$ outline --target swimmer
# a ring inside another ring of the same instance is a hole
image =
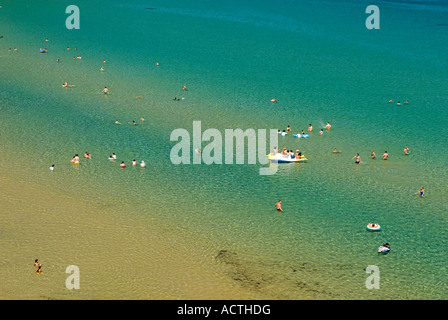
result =
[[[312,132],[313,128],[311,124],[310,124],[308,128],[308,131],[311,132]]]
[[[404,103],[404,104],[408,104],[409,103],[407,99]]]
[[[181,88],[185,91],[187,90],[187,87],[185,85]]]
[[[103,65],[100,69],[100,71],[104,71],[105,69]]]
[[[419,191],[414,194],[420,194],[421,197],[424,197],[424,187],[422,186]]]
[[[336,149],[338,148],[334,148],[333,153],[339,153],[341,152]]]
[[[55,164],[51,165],[50,170],[52,173],[54,171],[55,165],[53,165]]]
[[[181,100],[176,97],[174,97],[173,99],[174,101],[178,101]]]
[[[410,153],[410,149],[406,146],[404,149],[404,153],[405,155],[409,155]]]
[[[195,151],[197,154],[201,154],[201,149],[195,149]]]
[[[401,105],[400,101],[398,101],[396,105],[399,106]]]
[[[36,274],[41,274],[42,273],[42,269],[41,265],[39,265],[37,271],[36,269]]]
[[[358,164],[361,162],[361,159],[358,152],[352,159],[356,159],[355,163]]]
[[[157,60],[156,65],[159,66],[159,62]]]
[[[103,59],[103,63],[105,64],[106,62],[107,61]]]
[[[286,130],[288,131],[286,132],[291,132],[291,128],[290,125],[288,125]]]
[[[84,157],[86,159],[91,159],[91,155],[87,152],[85,152]]]
[[[132,165],[135,166],[137,165],[137,163],[135,159],[132,161]]]
[[[120,125],[121,123],[117,120],[116,119],[115,124]]]
[[[139,94],[137,98],[139,99],[142,99],[142,96],[140,95]]]
[[[68,83],[67,81],[61,85],[63,86],[61,87],[67,88],[68,87]]]
[[[136,122],[134,121],[132,121],[132,125],[136,125]]]
[[[34,266],[37,267],[41,266],[41,265],[38,261],[38,259],[35,259]]]
[[[125,164],[123,160],[122,163],[120,165],[121,168],[125,168]]]
[[[144,161],[142,160],[140,164],[141,169],[142,168],[145,168],[146,165]]]
[[[329,122],[327,122],[326,127],[327,130],[330,130],[331,126]]]
[[[272,101],[271,102],[275,103],[276,102],[278,101],[274,98],[270,100]]]
[[[390,98],[389,103],[392,103],[394,101],[391,99]]]
[[[101,91],[105,94],[108,94],[109,92],[108,88],[106,87]]]
[[[57,59],[57,63],[61,62],[60,61],[60,59]]]
[[[283,211],[281,206],[281,202],[283,201],[279,200],[274,206],[276,207],[277,211]]]
[[[111,158],[113,159],[117,159],[117,155],[116,157],[115,153],[112,153]]]
[[[321,134],[319,135],[323,135],[323,129],[321,129],[319,133]]]
[[[389,156],[389,155],[386,150],[385,152],[382,157],[383,157],[383,160],[387,160]]]
[[[146,120],[144,119],[146,118],[142,117],[139,119],[143,122]]]
[[[371,150],[371,154],[370,157],[371,159],[375,159],[376,156],[374,150]]]

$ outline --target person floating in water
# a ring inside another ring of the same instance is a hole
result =
[[[277,211],[281,211],[281,212],[283,211],[281,205],[282,201],[280,199],[274,206],[276,207]]]
[[[67,88],[68,86],[68,81],[67,81],[61,85],[63,86],[61,87]]]
[[[410,155],[410,149],[406,146],[404,149],[404,154],[408,155],[409,153]]]
[[[419,191],[414,194],[420,194],[421,197],[424,197],[424,187],[422,186]]]
[[[361,160],[359,153],[358,153],[351,159],[356,159],[355,162],[357,164],[358,164],[362,161]]]
[[[278,101],[274,98],[270,100],[272,101],[271,102],[275,103],[276,102]]]

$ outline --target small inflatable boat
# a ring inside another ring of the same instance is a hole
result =
[[[387,245],[383,245],[378,248],[378,253],[385,254],[389,253],[390,251],[390,247],[386,244]]]
[[[301,138],[307,138],[310,136],[307,134],[293,134],[294,137]]]
[[[302,155],[300,158],[293,158],[284,156],[280,153],[275,154],[275,155],[271,153],[267,155],[268,159],[273,162],[284,163],[286,163],[303,162],[308,160]]]
[[[381,230],[381,226],[378,224],[369,223],[366,228],[369,231],[379,231]]]

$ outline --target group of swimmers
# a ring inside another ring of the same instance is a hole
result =
[[[114,122],[116,123],[114,124],[121,125],[121,121],[120,123],[118,119]],[[133,120],[130,124],[135,125],[139,125],[136,123],[137,122]],[[143,118],[142,116],[140,119],[141,122],[144,122],[145,120],[144,116]]]
[[[356,159],[355,163],[358,164],[362,161],[361,160],[359,153],[358,153],[351,159]],[[409,155],[411,153],[410,149],[406,146],[403,151],[405,155]],[[383,160],[387,160],[389,157],[387,150],[383,153],[382,158]],[[374,159],[376,159],[376,155],[374,151],[375,150],[371,150],[371,154],[370,154],[369,158]],[[335,153],[338,152],[336,148],[335,148],[333,152]]]
[[[80,162],[80,158],[78,154],[75,154],[69,161],[75,164],[79,164]],[[109,156],[108,160],[112,160],[113,161],[117,160],[117,157],[115,153],[111,153],[113,154]],[[84,154],[84,158],[87,159],[92,159],[92,158],[91,154],[86,151]],[[146,166],[145,160],[144,162],[143,159],[140,163],[140,167],[143,168],[147,167]],[[52,172],[55,170],[55,166],[53,163],[50,167],[50,171]],[[134,158],[134,160],[132,160],[132,166],[137,166],[137,162]],[[123,160],[120,165],[121,168],[125,168],[126,166]]]
[[[400,101],[398,101],[396,105],[399,106],[401,105]],[[404,103],[404,104],[408,104],[409,103],[407,99]],[[394,101],[391,99],[390,98],[389,103],[392,103]]]
[[[117,160],[117,157],[115,153],[111,153],[113,154],[109,156],[108,160],[114,161]],[[140,164],[141,169],[146,167],[146,163],[142,160]],[[121,168],[125,168],[126,166],[125,162],[123,160],[120,165]],[[137,166],[137,162],[134,158],[134,160],[132,160],[132,166]]]
[[[284,136],[291,132],[291,127],[289,124],[286,129],[282,131],[279,128],[277,132],[279,134],[280,134]],[[305,138],[308,137],[308,136],[305,131],[305,130],[301,129],[303,130],[295,135],[300,138],[305,137]],[[308,129],[308,131],[310,134],[313,130],[313,128],[312,124],[309,124]],[[325,127],[328,131],[329,130],[331,129],[331,125],[328,121]],[[324,131],[324,129],[320,129],[319,133],[322,135],[323,135]]]

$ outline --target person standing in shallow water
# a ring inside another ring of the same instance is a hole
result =
[[[419,191],[414,194],[420,194],[421,197],[424,197],[424,187],[422,186]]]
[[[274,206],[276,207],[277,211],[283,212],[281,211],[283,211],[281,205],[282,201],[280,199]]]

